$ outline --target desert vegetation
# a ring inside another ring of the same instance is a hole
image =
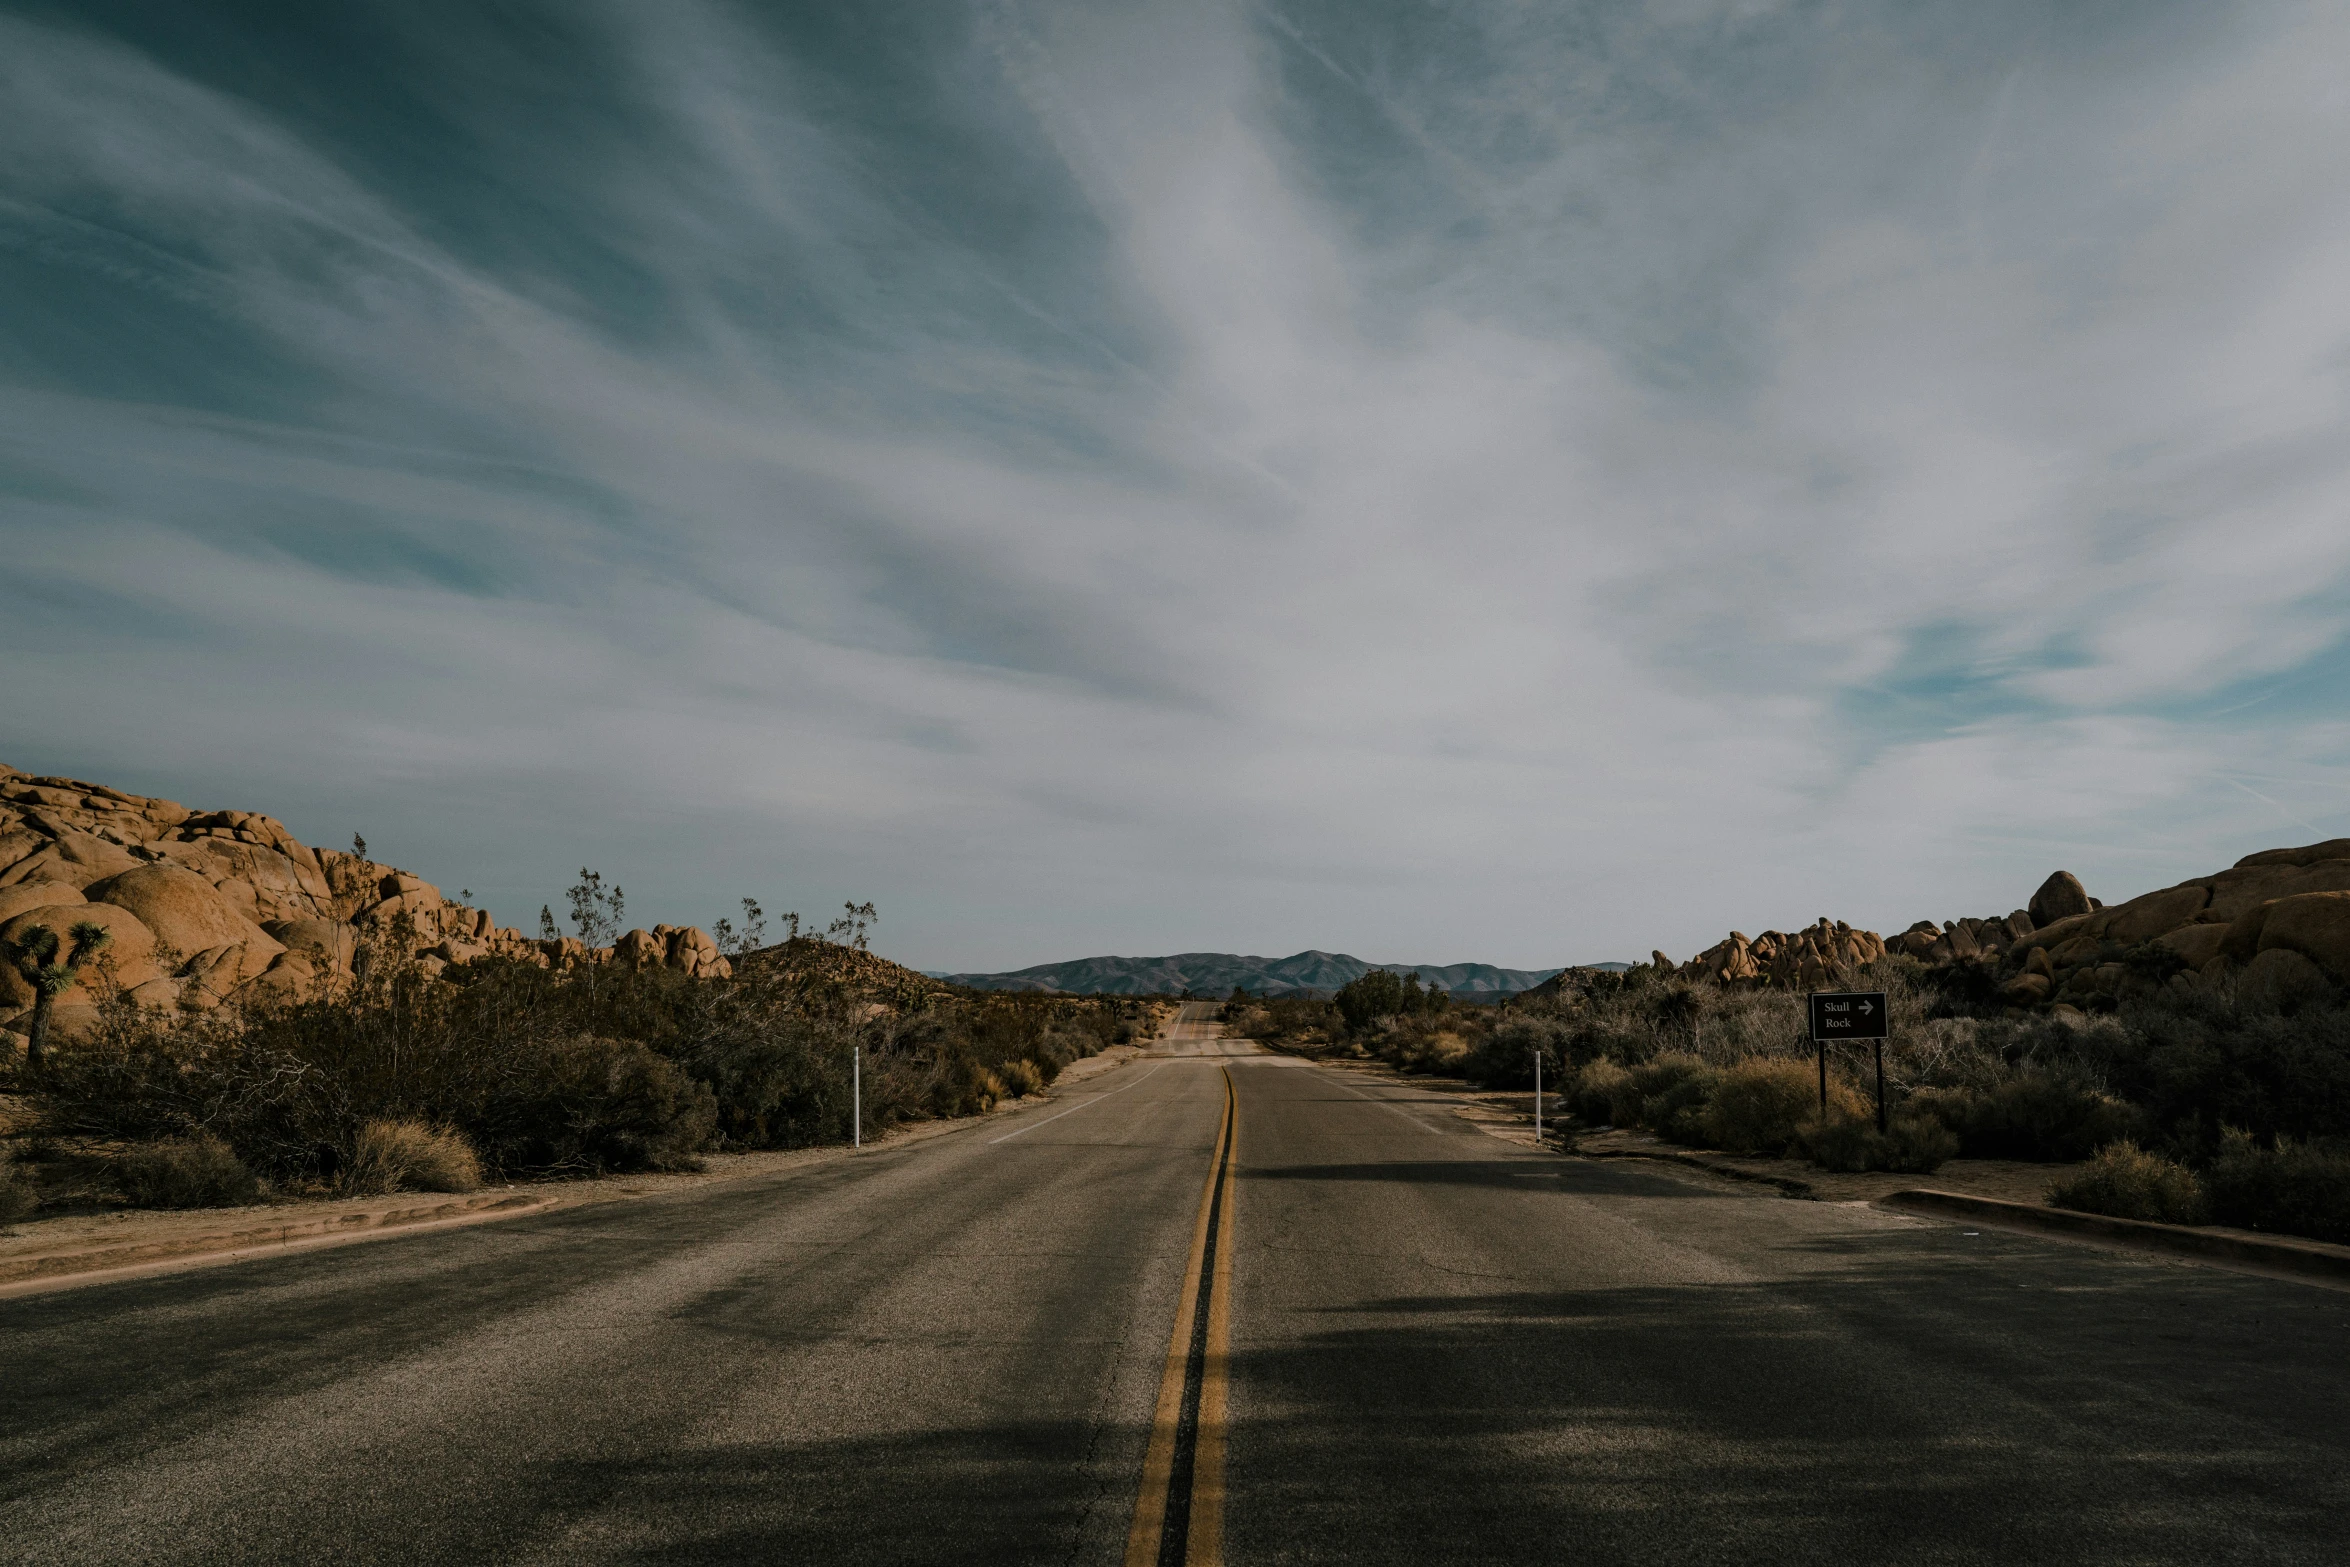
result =
[[[1953,1157],[2089,1163],[2053,1195],[2067,1205],[2137,1217],[2160,1214],[2350,1241],[2350,999],[2330,986],[2290,991],[2220,978],[2194,986],[2149,985],[2094,1015],[2016,1009],[1967,965],[1930,966],[1910,956],[1889,954],[1839,976],[1841,983],[1888,992],[1893,1036],[1886,1049],[1889,1124],[1878,1131],[1866,1055],[1833,1050],[1824,1112],[1800,989],[1693,981],[1651,964],[1618,974],[1573,970],[1553,992],[1494,1007],[1446,1005],[1389,976],[1361,981],[1329,1000],[1281,999],[1226,1004],[1233,1027],[1277,1047],[1312,1055],[1354,1056],[1506,1090],[1531,1087],[1536,1056],[1573,1128],[1641,1128],[1678,1144],[1805,1158],[1827,1169],[1929,1172]]]
[[[97,985],[96,1017],[14,1073],[15,1134],[0,1165],[0,1215],[40,1200],[99,1194],[137,1206],[182,1207],[248,1202],[265,1193],[369,1195],[401,1190],[467,1191],[486,1180],[693,1168],[703,1153],[844,1142],[851,1136],[851,1052],[862,1056],[862,1109],[867,1136],[900,1121],[969,1113],[1046,1087],[1067,1064],[1131,1035],[1141,1004],[1107,998],[958,993],[866,952],[871,905],[853,905],[825,931],[758,947],[764,917],[750,904],[744,928],[724,927],[734,955],[723,976],[615,963],[548,965],[492,954],[454,965],[418,961],[413,934],[389,925],[364,940],[347,977],[322,975],[297,995],[266,995],[196,1013],[141,1006],[125,987]],[[617,918],[620,890],[583,875],[574,922],[591,925]]]

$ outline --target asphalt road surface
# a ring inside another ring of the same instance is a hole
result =
[[[1415,1090],[1222,1042],[1196,1014],[1152,1054],[1050,1100],[931,1139],[773,1177],[455,1231],[0,1301],[0,1559],[12,1562],[1096,1562],[1628,1562],[2337,1563],[2350,1558],[2350,1294],[1732,1188],[1668,1168],[1567,1160],[1490,1137]]]

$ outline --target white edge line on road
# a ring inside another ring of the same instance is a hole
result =
[[[1398,1115],[1420,1129],[1433,1135],[1442,1135],[1441,1129],[1424,1121],[1401,1108],[1398,1104],[1368,1094],[1341,1080],[1336,1085],[1354,1095]]]
[[[999,1144],[1054,1121],[1092,1106],[1138,1085],[1163,1068],[1166,1063],[1162,1062],[1134,1079],[1117,1088],[1038,1121],[989,1140],[990,1145]]]

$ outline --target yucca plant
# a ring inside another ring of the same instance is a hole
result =
[[[69,947],[45,923],[26,926],[11,939],[0,939],[0,955],[34,988],[36,997],[29,1032],[26,1067],[37,1072],[44,1066],[46,1037],[55,998],[78,983],[79,971],[112,941],[111,934],[100,924],[84,919],[68,928]]]

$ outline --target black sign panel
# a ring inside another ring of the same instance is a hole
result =
[[[1813,1041],[1823,1043],[1846,1039],[1881,1040],[1888,1036],[1886,997],[1884,992],[1818,992],[1808,996],[1811,1034]]]

